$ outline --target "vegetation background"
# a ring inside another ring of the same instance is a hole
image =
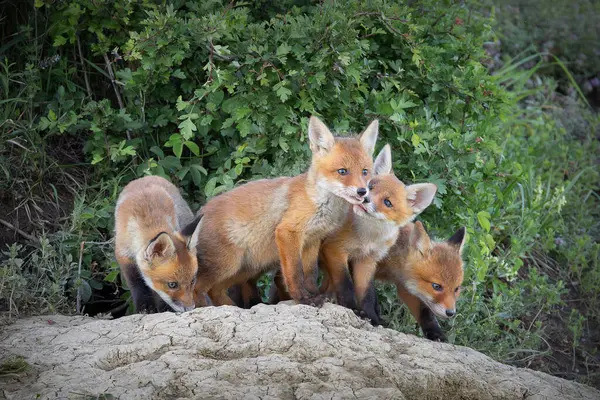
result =
[[[600,4],[592,0],[370,1],[347,0],[323,1],[110,0],[8,0],[0,3],[0,225],[0,311],[5,321],[23,315],[55,312],[124,315],[129,298],[112,255],[113,210],[118,191],[131,179],[152,173],[167,177],[180,187],[195,210],[208,198],[250,179],[302,172],[310,156],[305,134],[308,116],[316,114],[338,132],[357,131],[373,118],[381,119],[381,143],[392,143],[395,173],[406,182],[434,181],[440,189],[434,205],[421,216],[429,231],[446,238],[460,225],[467,225],[466,277],[457,317],[444,324],[451,342],[477,349],[504,363],[530,367],[600,387],[599,157],[600,51]],[[418,334],[415,324],[390,287],[378,287],[386,322],[397,330]]]

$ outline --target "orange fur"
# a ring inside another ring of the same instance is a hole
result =
[[[331,232],[340,228],[350,210],[350,203],[356,204],[361,203],[367,193],[366,187],[373,165],[371,154],[377,135],[377,123],[372,123],[359,138],[335,138],[322,122],[312,116],[309,125],[309,137],[313,154],[310,170],[300,176],[258,180],[245,184],[209,200],[200,212],[204,215],[203,229],[198,246],[199,268],[196,292],[210,291],[218,297],[214,304],[230,302],[222,296],[230,286],[244,282],[266,271],[281,268],[289,293],[297,302],[319,302],[312,290],[316,289],[316,283],[311,281],[311,277],[304,275],[304,266],[316,264],[321,241]]]
[[[342,229],[324,240],[321,248],[320,265],[328,274],[327,291],[336,293],[340,304],[354,309],[362,304],[371,283],[378,260],[382,259],[395,242],[400,228],[409,222],[431,204],[437,188],[432,184],[422,184],[406,186],[392,174],[391,148],[387,144],[375,160],[375,170],[377,174],[369,182],[370,193],[366,202],[353,206],[353,213],[349,214]],[[353,263],[353,282],[351,282],[348,267],[349,263]],[[374,315],[370,315],[371,319],[376,319]]]
[[[197,271],[196,245],[199,223],[181,196],[177,188],[165,179],[155,176],[149,176],[132,181],[124,188],[119,197],[115,213],[115,256],[121,268],[121,272],[131,291],[137,311],[154,311],[163,308],[160,304],[163,300],[168,306],[177,311],[182,311],[194,308],[193,287]],[[169,282],[176,283],[177,287],[169,287]]]
[[[422,311],[427,308],[439,317],[444,318],[454,315],[456,308],[456,301],[460,294],[460,286],[463,280],[463,263],[461,255],[465,237],[465,232],[464,228],[459,229],[452,238],[443,242],[431,241],[420,221],[402,228],[395,244],[390,250],[387,256],[378,263],[376,275],[376,279],[396,284],[399,296],[409,307],[412,314],[424,329],[440,329],[431,326],[435,321]],[[439,285],[442,290],[436,290],[433,284]]]

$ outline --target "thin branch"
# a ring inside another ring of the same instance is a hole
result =
[[[105,53],[103,54],[106,67],[106,68],[109,74],[111,81],[119,106],[121,110],[125,109],[119,90],[116,84],[115,75],[113,71],[112,66],[107,54]],[[129,140],[131,140],[131,131],[128,129],[126,132],[128,141]]]
[[[85,241],[82,241],[80,245],[79,261],[78,266],[78,277],[79,285],[77,289],[76,308],[76,312],[77,314],[81,314],[81,293],[82,289],[81,280],[81,270],[82,264],[83,254],[85,243]]]
[[[91,87],[89,81],[87,70],[85,66],[79,35],[78,33],[76,37],[77,38],[77,42],[79,57],[80,57],[81,65],[83,70],[84,78],[85,83],[87,92],[89,97],[92,97],[92,92]]]
[[[37,238],[27,233],[16,227],[10,223],[2,219],[0,219],[0,224],[1,224],[13,230],[20,235],[25,238],[33,242],[38,242]]]

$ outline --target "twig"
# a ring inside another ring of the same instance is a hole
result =
[[[447,13],[445,12],[441,14],[434,22],[431,26],[431,28],[435,27],[440,21]]]
[[[82,241],[80,245],[79,261],[78,266],[78,277],[79,285],[77,290],[76,307],[76,312],[77,314],[81,314],[81,292],[82,288],[81,281],[81,270],[83,255],[84,247],[86,242]]]
[[[103,54],[107,70],[111,79],[111,83],[113,87],[119,106],[121,110],[125,109],[122,99],[116,84],[115,75],[112,68],[110,61],[107,54],[105,53]],[[131,140],[131,131],[128,129],[126,132],[128,141],[129,140]]]
[[[81,45],[79,34],[76,35],[79,55],[83,71],[85,84],[86,85],[86,89],[89,97],[92,97],[92,92],[91,87],[89,81],[87,70],[85,66]]]
[[[29,240],[34,242],[38,242],[37,238],[27,233],[16,227],[10,223],[2,219],[0,219],[0,224],[1,224],[13,230],[20,235]]]

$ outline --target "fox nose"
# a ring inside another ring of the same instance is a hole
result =
[[[365,196],[367,193],[367,189],[365,188],[358,188],[357,190],[357,194],[360,196]]]
[[[368,196],[364,198],[363,203],[370,203],[370,200]]]
[[[445,312],[448,317],[453,317],[456,313],[457,312],[453,309],[447,309],[446,312]]]

